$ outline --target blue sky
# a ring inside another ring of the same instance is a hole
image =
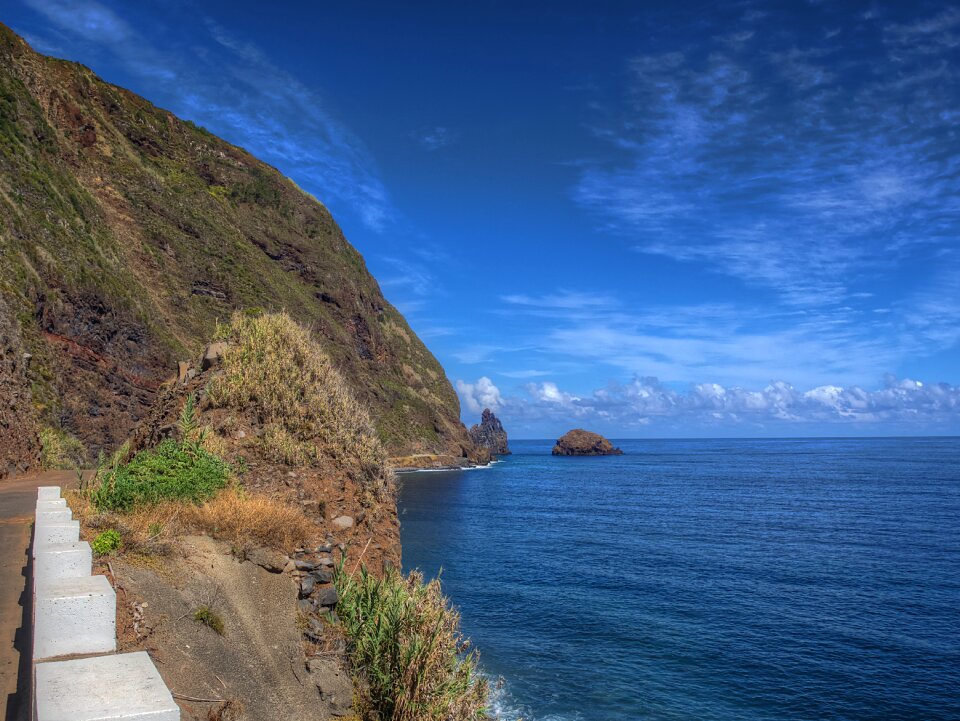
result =
[[[960,9],[947,3],[712,3],[532,2],[306,3],[7,0],[0,17],[42,52],[83,62],[106,78],[206,127],[281,169],[329,206],[391,299],[438,357],[460,393],[468,424],[489,404],[514,436],[551,437],[579,424],[618,437],[960,433]]]

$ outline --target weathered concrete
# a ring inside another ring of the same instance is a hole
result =
[[[36,511],[41,511],[68,510],[66,499],[62,498],[57,499],[39,500],[37,502]]]
[[[61,578],[78,578],[89,577],[92,572],[92,553],[90,545],[83,541],[66,543],[56,543],[43,546],[34,554],[34,588],[39,589],[45,584]]]
[[[81,578],[68,578],[51,580],[35,588],[33,658],[35,662],[71,654],[113,653],[116,649],[116,601],[115,592],[105,577],[100,575]]]
[[[37,496],[38,500],[49,500],[56,499],[61,497],[61,486],[41,486],[37,488]]]
[[[127,654],[36,664],[36,721],[180,721],[180,711],[146,651]]]
[[[53,544],[68,543],[79,541],[79,532],[80,530],[79,521],[71,521],[53,524],[47,524],[41,527],[35,527],[34,532],[34,538],[32,554],[35,559],[36,554],[48,546]]]
[[[37,510],[35,518],[35,528],[41,528],[48,525],[68,522],[73,520],[72,512],[67,508],[62,508],[64,509],[47,511],[43,510]]]

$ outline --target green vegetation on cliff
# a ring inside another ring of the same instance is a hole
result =
[[[366,690],[364,700],[370,708],[360,708],[362,719],[392,721],[471,721],[486,718],[487,682],[477,673],[475,652],[468,652],[469,643],[461,635],[459,616],[442,593],[439,579],[425,583],[421,574],[414,572],[405,578],[393,568],[381,578],[371,575],[364,566],[352,574],[347,573],[343,561],[336,571],[335,582],[340,599],[336,608],[345,632],[354,669],[360,674],[359,685]]]
[[[177,360],[195,357],[221,320],[239,309],[285,310],[293,319],[317,332],[331,361],[369,412],[389,454],[438,453],[461,457],[471,447],[459,418],[459,401],[442,368],[382,294],[359,253],[349,244],[325,207],[281,175],[246,152],[116,86],[105,83],[84,66],[41,56],[0,24],[0,310],[9,316],[32,359],[27,376],[34,409],[46,425],[66,428],[93,452],[118,446],[153,401],[160,383],[172,374]]]

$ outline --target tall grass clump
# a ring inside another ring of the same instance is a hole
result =
[[[468,652],[469,643],[461,634],[458,614],[443,595],[438,579],[425,584],[421,574],[414,572],[405,577],[393,569],[382,578],[376,578],[363,568],[356,574],[347,574],[342,562],[335,572],[335,582],[340,599],[336,608],[347,638],[353,667],[369,693],[369,708],[363,709],[366,718],[382,721],[472,721],[486,718],[487,682],[477,673],[475,652]]]
[[[41,464],[44,469],[52,470],[54,469],[67,470],[79,467],[86,467],[88,456],[87,450],[83,443],[65,430],[49,427],[45,427],[40,430],[41,454]]]
[[[229,325],[218,328],[217,338],[228,343],[222,358],[221,370],[208,385],[209,398],[214,405],[253,414],[264,429],[261,439],[265,453],[275,461],[291,465],[303,465],[326,458],[336,461],[377,500],[382,499],[393,482],[385,452],[366,411],[356,400],[329,357],[307,331],[285,313],[251,314],[235,313]]]

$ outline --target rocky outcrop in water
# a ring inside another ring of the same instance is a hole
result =
[[[578,456],[622,455],[622,450],[613,446],[608,439],[598,434],[581,429],[574,429],[565,434],[558,440],[552,450],[552,455]]]
[[[470,437],[477,449],[486,449],[493,455],[507,455],[511,453],[508,447],[508,438],[500,420],[496,417],[490,409],[483,409],[481,424],[472,426],[469,432]]]

